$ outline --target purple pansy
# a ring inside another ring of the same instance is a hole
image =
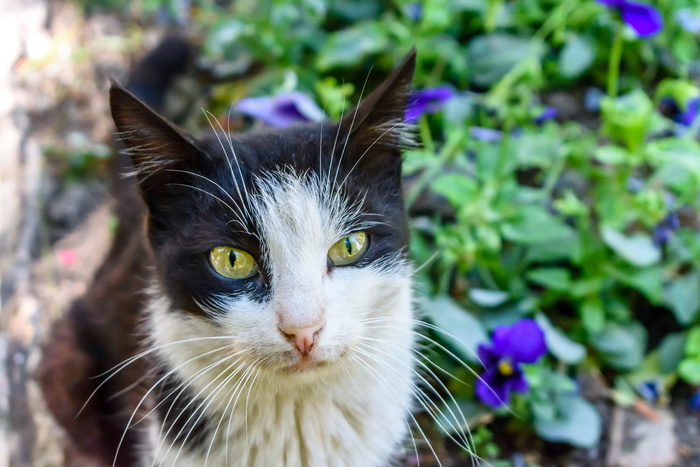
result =
[[[530,319],[522,319],[511,326],[500,326],[495,329],[490,344],[481,344],[478,349],[478,355],[486,370],[476,383],[475,392],[479,399],[486,404],[496,408],[510,403],[510,392],[525,393],[529,388],[520,364],[527,363],[534,363],[547,352],[544,333],[535,321]]]
[[[598,2],[616,10],[619,12],[624,22],[634,29],[638,36],[643,37],[647,37],[657,33],[663,28],[663,18],[659,11],[654,7],[647,4],[625,0],[597,0]]]
[[[685,111],[679,114],[676,119],[679,123],[685,126],[691,126],[697,117],[700,112],[700,97],[696,97],[688,101]]]
[[[668,242],[673,237],[673,232],[680,227],[680,221],[676,212],[670,212],[665,218],[654,227],[652,237],[654,245],[660,248]]]
[[[447,86],[414,91],[409,95],[405,119],[408,123],[416,122],[423,114],[436,112],[450,99],[455,95],[453,89]]]
[[[534,123],[537,125],[542,125],[545,121],[553,119],[559,114],[556,108],[550,107],[545,107],[538,116],[534,117]]]
[[[260,120],[271,126],[282,128],[299,122],[318,121],[322,120],[325,116],[323,112],[311,98],[305,94],[298,92],[288,92],[279,94],[273,97],[253,97],[241,99],[237,104],[236,109],[240,112]]]

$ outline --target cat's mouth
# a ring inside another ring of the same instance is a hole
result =
[[[307,358],[301,358],[298,362],[294,363],[287,368],[289,372],[296,373],[303,373],[311,371],[327,366],[328,362],[309,359]]]
[[[304,373],[320,369],[329,366],[330,362],[326,360],[317,359],[312,356],[299,356],[295,361],[288,365],[283,368],[283,372],[284,371],[291,373]]]
[[[320,370],[332,366],[333,360],[328,360],[323,358],[319,358],[313,354],[312,355],[302,356],[297,354],[297,355],[278,368],[278,371],[289,374],[298,374],[307,373]]]

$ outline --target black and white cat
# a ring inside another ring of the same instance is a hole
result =
[[[410,139],[404,118],[416,57],[413,51],[392,75],[341,120],[233,135],[218,127],[200,139],[189,135],[160,116],[123,87],[113,85],[110,94],[112,114],[120,136],[131,158],[144,210],[134,192],[121,204],[123,213],[116,242],[90,293],[77,304],[53,334],[54,350],[46,358],[41,380],[50,406],[80,449],[108,465],[175,466],[386,466],[400,453],[408,436],[416,388],[411,265],[408,259],[408,225],[402,192],[401,149]],[[90,393],[91,400],[81,415],[88,422],[71,426],[72,400]],[[131,383],[145,389],[125,402],[115,403],[111,396]],[[96,388],[79,378],[93,375],[112,367],[114,372]],[[146,219],[146,238],[136,234],[141,217]],[[67,367],[75,374],[68,390],[65,375]],[[145,304],[133,298],[147,289]]]
[[[148,237],[153,253],[155,273],[145,317],[152,366],[157,370],[153,384],[156,407],[150,417],[150,441],[143,454],[143,465],[224,466],[383,466],[407,437],[407,417],[412,405],[412,323],[411,268],[407,260],[407,221],[402,195],[401,146],[406,137],[403,120],[414,67],[413,52],[388,80],[338,123],[300,125],[288,129],[233,135],[218,131],[197,140],[168,123],[119,86],[111,87],[111,111],[122,141],[133,158],[142,195],[148,207]]]

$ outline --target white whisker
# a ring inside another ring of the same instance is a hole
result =
[[[92,379],[98,378],[110,374],[93,391],[82,406],[76,415],[76,419],[80,415],[90,401],[101,387],[109,381],[113,377],[122,370],[131,364],[140,359],[153,352],[161,350],[165,348],[180,344],[213,339],[231,339],[231,336],[217,336],[213,337],[202,337],[180,340],[149,348],[149,349],[129,358],[106,371],[91,378]]]

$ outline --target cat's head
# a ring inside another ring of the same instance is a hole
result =
[[[217,349],[268,370],[298,374],[354,358],[376,338],[401,346],[409,345],[409,332],[392,337],[390,329],[409,329],[411,302],[407,220],[402,193],[401,150],[408,135],[404,117],[416,58],[413,51],[392,75],[339,122],[327,122],[232,135],[215,125],[208,135],[196,139],[158,115],[124,89],[114,84],[111,90],[111,109],[120,137],[132,157],[139,189],[148,208],[148,237],[154,256],[158,296],[149,312],[150,334],[157,344],[169,345],[180,339],[188,349],[179,360]]]

